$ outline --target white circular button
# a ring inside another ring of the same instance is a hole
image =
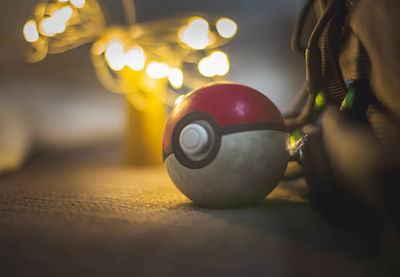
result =
[[[192,123],[183,128],[179,137],[179,142],[182,149],[185,153],[190,154],[197,154],[202,152],[208,144],[209,138],[206,128],[199,124]]]

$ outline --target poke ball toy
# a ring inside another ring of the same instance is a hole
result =
[[[187,95],[183,99],[172,111],[168,119],[164,133],[162,149],[164,162],[169,175],[173,182],[180,191],[195,203],[201,206],[225,208],[252,204],[263,201],[267,194],[272,191],[282,177],[287,165],[289,158],[287,147],[288,136],[282,115],[277,108],[269,99],[259,92],[247,86],[231,83],[216,83],[196,90]]]

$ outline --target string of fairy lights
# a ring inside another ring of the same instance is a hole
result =
[[[86,43],[93,43],[91,50],[91,58],[98,77],[102,84],[108,89],[113,92],[130,95],[133,103],[138,109],[144,109],[145,103],[149,97],[158,97],[161,102],[172,106],[175,102],[180,100],[178,91],[190,91],[210,80],[217,80],[229,72],[230,66],[228,54],[218,49],[236,35],[237,27],[236,23],[230,19],[206,14],[196,15],[184,15],[162,20],[140,23],[135,22],[135,9],[134,2],[129,0],[122,0],[125,8],[129,24],[122,26],[108,26],[102,7],[97,0],[54,0],[37,3],[23,29],[24,39],[29,42],[28,61],[37,62],[45,58],[48,53],[61,53]],[[137,82],[133,84],[127,85],[126,74],[132,79],[144,80],[145,85],[151,85],[152,81],[164,82],[165,93],[153,93],[151,89],[147,89]]]

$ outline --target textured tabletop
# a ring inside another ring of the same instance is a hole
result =
[[[388,271],[360,237],[335,228],[322,220],[318,213],[312,210],[306,200],[306,189],[303,182],[281,183],[261,206],[224,210],[205,209],[195,206],[174,187],[163,168],[133,168],[121,164],[118,144],[106,144],[86,148],[48,153],[37,153],[20,172],[0,177],[0,260],[1,276],[379,276]]]

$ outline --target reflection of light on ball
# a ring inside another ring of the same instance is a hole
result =
[[[277,185],[285,170],[289,157],[287,149],[287,141],[288,137],[282,116],[274,104],[266,97],[254,89],[241,85],[229,83],[222,83],[203,87],[186,96],[173,110],[168,119],[163,140],[163,157],[168,172],[172,180],[180,191],[197,204],[212,207],[227,207],[250,204],[262,201],[269,192]]]

